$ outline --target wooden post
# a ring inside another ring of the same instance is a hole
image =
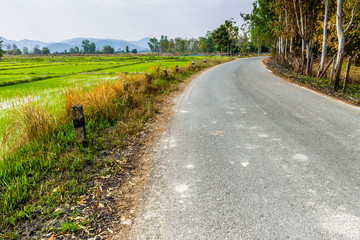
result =
[[[332,84],[332,82],[334,75],[336,62],[336,58],[337,54],[335,54],[333,61],[332,72],[331,70],[330,80],[330,84]]]
[[[74,129],[76,142],[80,143],[81,144],[85,147],[87,147],[86,133],[85,128],[85,118],[83,113],[83,109],[82,105],[73,105],[72,108],[72,113]]]
[[[351,62],[351,55],[348,59],[345,78],[344,80],[343,91],[344,94],[346,92],[347,84],[350,70]]]
[[[124,83],[124,90],[125,92],[129,92],[128,89],[128,84],[126,83]]]
[[[329,62],[325,68],[325,69],[320,75],[318,78],[322,78],[324,75],[326,79],[327,74],[327,71],[329,67],[334,60],[334,56]],[[336,54],[335,55],[336,57]]]
[[[193,59],[192,64],[193,70],[195,67],[195,61]]]
[[[179,68],[177,64],[176,66],[176,73],[180,72],[179,71]]]
[[[151,76],[152,75],[146,74],[146,80],[147,84],[151,84],[152,81]]]
[[[165,78],[169,77],[168,76],[167,70],[165,69],[163,70]]]

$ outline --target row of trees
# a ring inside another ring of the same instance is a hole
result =
[[[235,25],[237,23],[232,19],[224,21],[226,22],[221,25],[216,29],[212,31],[208,31],[204,37],[185,39],[180,38],[170,39],[166,36],[162,35],[160,39],[155,38],[151,38],[148,44],[151,52],[156,53],[199,53],[197,52],[206,53],[212,53],[219,52],[222,54],[231,55],[235,53],[246,54],[250,52],[255,50],[255,47],[249,42],[250,38],[248,33],[246,31],[242,36],[240,33],[241,28]]]
[[[343,60],[345,55],[352,56],[358,65],[360,62],[360,29],[359,25],[360,19],[358,0],[338,0],[334,1],[324,0],[257,0],[253,6],[253,10],[251,14],[241,14],[251,35],[251,41],[259,46],[265,46],[276,49],[276,53],[279,60],[282,64],[286,64],[295,69],[300,73],[306,75],[311,75],[312,69],[312,63],[316,57],[320,58],[320,66],[318,70],[318,77],[323,76],[327,55],[336,55],[335,62],[335,70],[331,80],[336,91],[338,87]]]
[[[39,46],[35,46],[30,52],[29,49],[27,47],[23,47],[22,51],[18,48],[16,44],[11,44],[13,45],[8,44],[2,45],[1,43],[0,48],[1,54],[13,55],[17,55],[26,54],[24,55],[33,54],[37,55],[40,54],[49,54],[50,52],[50,50],[46,47],[40,49]],[[2,40],[0,40],[0,41],[2,44]],[[4,49],[3,51],[3,47],[5,47]]]
[[[148,45],[150,49],[151,52],[156,53],[176,53],[195,52],[204,51],[205,53],[205,49],[201,45],[199,39],[194,38],[188,39],[184,39],[180,38],[170,39],[169,40],[167,36],[162,35],[160,39],[155,38],[155,37],[150,39]]]
[[[71,47],[69,51],[65,50],[65,51],[60,53],[61,54],[79,54],[83,53],[92,54],[103,54],[126,53],[137,53],[137,49],[132,49],[130,52],[129,47],[130,46],[126,46],[126,48],[123,52],[119,48],[116,52],[113,47],[109,45],[103,46],[102,50],[96,47],[95,43],[91,43],[89,40],[85,40],[83,41],[82,42],[82,48],[76,47],[72,48]],[[49,48],[44,46],[41,50],[38,45],[34,47],[34,48],[30,50],[26,47],[23,47],[21,51],[16,44],[11,44],[13,45],[8,44],[2,45],[3,42],[0,38],[0,59],[4,54],[11,55],[22,55],[20,54],[29,55],[46,55],[51,53]],[[58,51],[54,53],[59,54]]]

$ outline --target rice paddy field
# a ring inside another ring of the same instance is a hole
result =
[[[188,64],[200,57],[193,57],[183,56],[177,57],[173,56],[169,57],[149,55],[114,55],[104,56],[95,55],[91,56],[71,56],[11,57],[5,57],[0,62],[0,139],[3,133],[9,113],[13,107],[27,99],[37,100],[40,99],[52,108],[53,112],[61,110],[63,100],[62,93],[65,89],[82,87],[86,89],[94,87],[100,82],[116,80],[119,74],[125,72],[131,73],[146,72],[155,67],[159,67],[165,69],[172,68],[177,65],[180,67]]]

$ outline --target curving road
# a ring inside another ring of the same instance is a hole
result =
[[[360,239],[360,113],[359,109],[287,82],[273,75],[262,64],[263,57],[239,60],[216,67],[200,75],[180,98],[168,130],[159,141],[154,151],[154,164],[149,183],[145,191],[141,209],[135,221],[130,239],[315,239]]]

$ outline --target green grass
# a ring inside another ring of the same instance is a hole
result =
[[[59,94],[68,88],[75,88],[79,87],[90,88],[103,81],[113,81],[119,72],[146,72],[151,68],[157,66],[164,68],[170,68],[176,65],[180,67],[190,63],[194,57],[172,57],[150,56],[130,56],[126,57],[122,56],[63,56],[59,57],[9,57],[0,62],[0,94],[0,138],[4,130],[7,110],[14,103],[16,103],[18,98],[26,98],[30,96],[34,99],[43,99],[57,111],[59,110],[62,100]]]
[[[136,57],[130,56],[125,62],[133,62],[137,60],[139,64],[123,66],[124,71],[139,71],[138,69],[148,70],[152,67],[158,67],[158,71],[151,70],[152,84],[147,84],[144,75],[95,74],[76,74],[32,82],[0,87],[0,101],[4,103],[31,96],[36,100],[31,103],[0,111],[1,115],[0,122],[1,126],[15,126],[10,134],[14,134],[15,138],[11,138],[14,144],[20,140],[24,140],[15,150],[6,152],[0,157],[0,238],[24,239],[26,226],[31,226],[39,231],[34,233],[36,238],[41,238],[41,233],[75,233],[81,229],[78,222],[72,221],[69,212],[57,210],[69,206],[76,206],[79,196],[93,194],[94,184],[91,180],[99,179],[102,169],[107,169],[105,173],[123,171],[123,165],[113,159],[100,159],[99,151],[116,147],[124,147],[127,143],[126,139],[135,136],[141,129],[144,122],[156,113],[155,104],[162,100],[162,95],[169,93],[175,85],[192,74],[206,67],[198,61],[196,70],[186,66],[193,59],[189,57],[165,57],[151,56]],[[75,103],[83,104],[85,112],[87,137],[89,144],[87,149],[75,143],[72,123],[68,117],[71,110],[68,108]],[[57,57],[56,64],[62,61],[67,63],[82,62],[84,66],[86,61],[99,63],[100,59],[111,64],[120,58],[112,56],[80,57]],[[48,58],[16,58],[6,59],[0,65],[9,61],[32,64],[41,63],[47,64],[54,59]],[[170,68],[176,65],[182,68],[179,74],[172,72],[167,79],[163,78],[162,68]],[[124,81],[129,83],[130,98],[126,97],[122,89]],[[210,64],[214,65],[229,60],[213,58]],[[14,125],[14,119],[21,120],[19,125]],[[39,127],[44,129],[34,133]],[[105,130],[111,127],[111,133]],[[69,88],[74,90],[66,92]]]

